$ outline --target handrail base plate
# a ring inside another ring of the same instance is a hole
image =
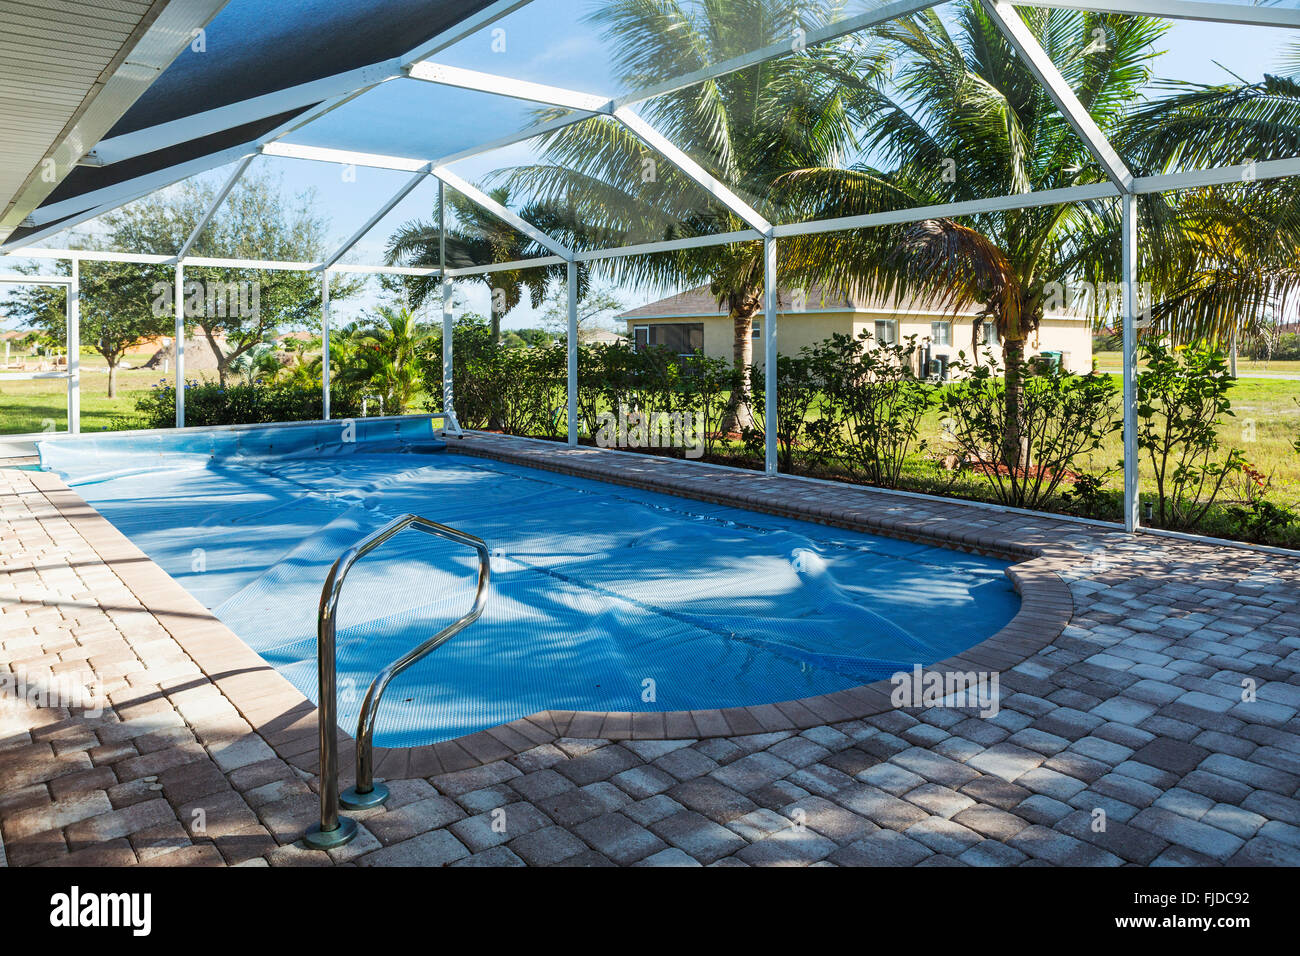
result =
[[[354,839],[357,833],[357,824],[349,818],[340,816],[338,828],[327,831],[321,830],[319,824],[312,826],[303,837],[303,841],[308,848],[322,850],[327,850],[342,846]]]
[[[375,782],[372,789],[365,793],[359,793],[355,787],[349,788],[340,794],[339,802],[341,807],[350,810],[360,810],[369,809],[384,803],[389,798],[389,790],[383,783]]]

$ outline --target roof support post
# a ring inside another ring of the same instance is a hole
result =
[[[178,261],[175,266],[174,291],[174,313],[175,317],[174,338],[174,366],[175,424],[176,428],[183,428],[185,424],[185,383],[184,360],[185,320],[184,284],[184,265]]]
[[[778,391],[777,301],[778,297],[777,274],[777,242],[770,234],[763,238],[764,270],[763,317],[765,412],[764,430],[765,442],[765,474],[774,475],[779,472]]]
[[[71,281],[66,290],[65,310],[66,309],[67,401],[68,431],[72,434],[80,434],[80,370],[79,366],[80,346],[80,261],[74,257],[71,262]]]
[[[330,284],[331,274],[328,269],[322,269],[321,274],[322,355],[322,420],[330,420],[331,416],[330,338]]]
[[[439,179],[438,187],[440,288],[442,303],[442,358],[443,412],[454,412],[454,325],[452,311],[452,292],[446,268],[446,227],[445,184]]]
[[[577,396],[578,390],[578,378],[577,263],[571,258],[566,264],[567,296],[567,327],[566,424],[567,444],[572,447],[578,444]]]
[[[1140,527],[1139,504],[1139,450],[1137,436],[1136,356],[1137,306],[1136,282],[1137,268],[1137,196],[1128,192],[1121,197],[1123,321],[1122,339],[1123,379],[1122,406],[1123,417],[1124,521],[1126,532],[1133,533]]]

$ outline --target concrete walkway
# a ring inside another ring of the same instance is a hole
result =
[[[86,682],[102,686],[110,705],[98,716],[76,707],[0,703],[0,832],[8,865],[127,864],[779,865],[1300,864],[1300,561],[1243,549],[1212,547],[941,501],[500,437],[473,436],[455,449],[689,496],[1014,557],[1028,611],[998,636],[936,669],[996,670],[1002,696],[995,716],[952,707],[897,709],[887,705],[888,683],[816,700],[691,714],[691,723],[551,711],[453,743],[420,759],[391,750],[378,765],[394,793],[388,807],[361,814],[358,840],[326,856],[295,843],[316,816],[314,707],[53,475],[0,469],[0,679],[36,695]]]

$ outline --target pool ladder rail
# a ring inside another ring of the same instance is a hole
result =
[[[307,847],[325,850],[344,845],[356,835],[356,822],[339,814],[340,805],[347,809],[365,809],[383,804],[389,794],[385,785],[373,782],[373,736],[375,716],[384,691],[393,678],[478,619],[486,603],[490,578],[490,556],[486,544],[479,538],[411,513],[393,520],[346,551],[333,563],[322,590],[318,614],[318,709],[320,756],[320,822],[303,837]],[[357,561],[409,527],[475,549],[479,559],[478,582],[473,606],[467,613],[385,667],[372,681],[362,703],[356,734],[356,785],[340,795],[338,789],[338,750],[336,680],[336,620],[343,583]]]

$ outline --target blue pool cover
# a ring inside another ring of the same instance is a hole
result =
[[[375,733],[378,746],[412,746],[448,739],[544,710],[665,711],[766,703],[832,692],[948,657],[994,634],[1020,607],[1002,561],[455,454],[434,436],[428,417],[189,433],[162,433],[43,442],[40,458],[301,691],[316,699],[316,611],[326,572],[341,552],[396,516],[410,511],[481,537],[492,550],[492,592],[482,619],[396,679],[385,694]],[[341,726],[352,733],[363,694],[377,670],[469,608],[478,560],[471,550],[412,531],[392,540],[354,566],[344,588],[338,627],[339,710]]]

